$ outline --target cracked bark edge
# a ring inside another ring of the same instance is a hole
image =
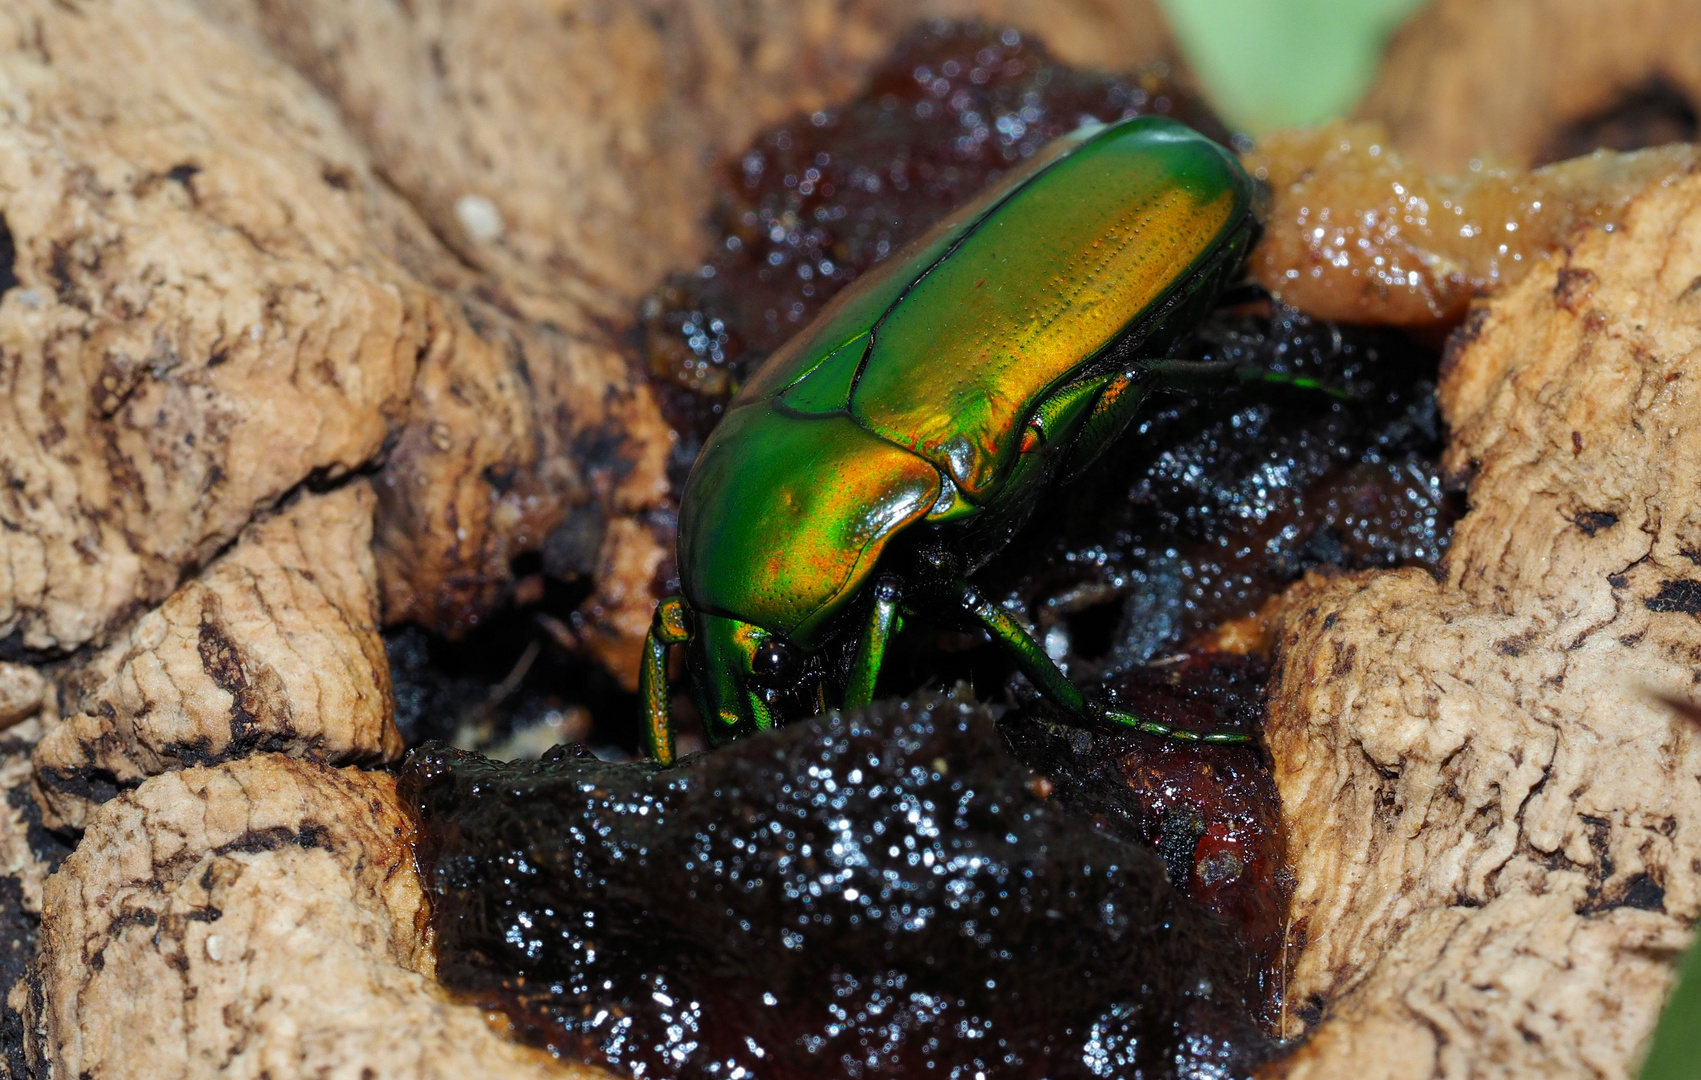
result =
[[[51,825],[81,827],[93,807],[146,778],[175,768],[211,764],[268,750],[340,764],[394,761],[403,749],[395,724],[387,658],[380,636],[376,576],[371,550],[372,493],[363,482],[322,494],[303,495],[287,508],[250,526],[233,547],[136,624],[114,646],[61,674],[62,693],[71,716],[53,722],[35,753],[36,778]]]
[[[1453,1077],[1493,1067],[1513,1076],[1628,1076],[1654,1023],[1701,899],[1701,741],[1689,716],[1701,678],[1701,564],[1701,329],[1693,283],[1701,279],[1701,177],[1688,176],[1638,197],[1617,232],[1588,232],[1480,309],[1442,377],[1441,404],[1452,429],[1448,467],[1471,476],[1470,511],[1456,528],[1443,582],[1415,569],[1310,579],[1288,592],[1273,625],[1278,658],[1268,731],[1295,870],[1288,1034],[1312,1033],[1308,1045],[1271,1075]],[[1586,294],[1567,286],[1587,274]]]
[[[188,769],[151,779],[98,810],[77,850],[45,885],[42,949],[24,1009],[33,1057],[60,1076],[107,1077],[340,1075],[431,1079],[472,1076],[600,1078],[601,1071],[559,1063],[502,1039],[476,1007],[448,1003],[429,978],[425,897],[411,861],[411,825],[396,800],[393,778],[264,754],[216,767]]]

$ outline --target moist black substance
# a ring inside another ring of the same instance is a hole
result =
[[[433,744],[412,753],[402,773],[402,793],[422,819],[421,861],[432,897],[440,979],[456,993],[507,1013],[523,1039],[563,1055],[596,1057],[632,1075],[679,1077],[1092,1077],[1245,1076],[1271,1052],[1239,992],[1247,963],[1230,932],[1176,895],[1156,854],[1036,793],[1044,788],[1010,755],[984,707],[936,695],[778,728],[664,770],[649,764],[611,765],[561,749],[541,761],[502,765]]]
[[[1241,384],[1218,393],[1158,395],[1091,473],[1055,491],[1033,522],[981,577],[982,589],[1025,612],[1066,670],[1086,681],[1128,671],[1233,619],[1254,615],[1266,600],[1309,571],[1439,565],[1462,507],[1444,488],[1438,461],[1445,437],[1433,396],[1437,355],[1397,332],[1329,324],[1280,305],[1263,304],[1215,313],[1179,350],[1189,359],[1226,361],[1287,376],[1306,377],[1352,395],[1347,402],[1316,391],[1263,383]]]
[[[1161,738],[1107,723],[1089,729],[1068,721],[1044,702],[1005,716],[999,725],[1020,761],[1050,778],[1058,801],[1118,835],[1155,851],[1164,862],[1169,881],[1190,900],[1226,921],[1244,947],[1245,966],[1237,980],[1266,1023],[1274,1027],[1280,1008],[1281,969],[1290,881],[1285,871],[1278,796],[1266,761],[1255,744],[1217,745]],[[1211,652],[1180,657],[1162,664],[1138,667],[1109,681],[1105,697],[1119,709],[1179,729],[1257,736],[1262,721],[1268,668],[1259,657]]]

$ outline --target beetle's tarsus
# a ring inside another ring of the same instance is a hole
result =
[[[659,602],[645,639],[644,650],[639,676],[639,694],[644,712],[644,736],[648,754],[661,765],[671,765],[675,759],[670,703],[671,690],[667,673],[669,650],[672,645],[686,643],[690,638],[689,609],[682,597],[668,597]]]
[[[1252,736],[1240,733],[1222,732],[1202,732],[1178,728],[1121,711],[1106,709],[1100,714],[1107,720],[1152,735],[1182,741],[1212,744],[1251,744],[1254,740]]]
[[[1289,387],[1310,392],[1319,392],[1337,400],[1346,401],[1354,400],[1353,395],[1345,389],[1327,384],[1319,380],[1255,367],[1242,366],[1237,369],[1237,376],[1241,382],[1258,382],[1266,384]]]

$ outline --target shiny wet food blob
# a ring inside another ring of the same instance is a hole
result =
[[[401,787],[422,822],[421,860],[431,894],[441,979],[455,993],[507,1014],[521,1038],[566,1057],[599,1060],[633,1076],[742,1078],[1246,1076],[1270,1051],[1245,998],[1247,960],[1233,930],[1181,898],[1158,854],[1048,797],[1051,784],[1013,758],[986,708],[945,696],[925,696],[776,729],[664,770],[648,764],[610,764],[560,748],[541,761],[501,764],[431,743],[408,758]]]

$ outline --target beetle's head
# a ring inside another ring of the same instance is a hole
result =
[[[712,745],[801,716],[811,715],[821,709],[821,664],[819,656],[762,627],[733,618],[699,613],[695,617],[695,628],[687,654],[707,737]]]

